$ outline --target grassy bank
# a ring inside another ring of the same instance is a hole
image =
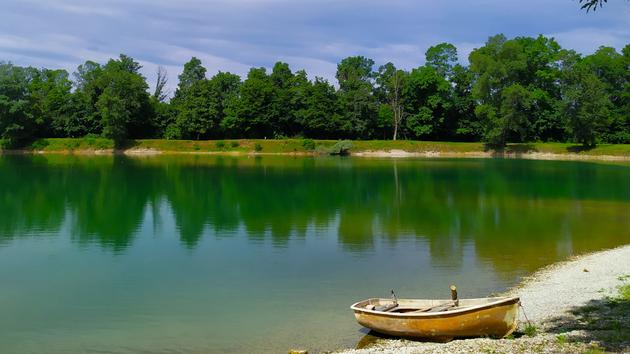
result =
[[[563,143],[544,143],[510,144],[500,151],[488,149],[481,143],[409,141],[394,141],[373,140],[369,141],[351,141],[350,154],[370,152],[380,152],[401,151],[412,154],[431,153],[458,154],[499,154],[503,153],[512,155],[527,154],[543,154],[589,156],[613,156],[630,158],[630,144],[603,144],[591,149],[584,149],[579,145]],[[199,141],[183,140],[138,139],[129,141],[119,150],[128,151],[152,151],[177,153],[181,152],[204,153],[252,153],[275,154],[326,154],[338,142],[331,140],[291,139],[275,140],[256,140],[252,139]],[[114,151],[114,142],[107,139],[86,137],[88,138],[50,138],[37,140],[19,150],[29,152],[64,152],[68,153],[77,152]]]

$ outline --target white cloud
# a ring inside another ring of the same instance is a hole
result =
[[[594,52],[599,46],[608,46],[620,49],[630,43],[630,28],[618,29],[581,28],[577,28],[572,30],[558,33],[549,34],[548,36],[553,37],[557,40],[559,44],[565,48],[570,48],[582,53],[588,54]]]
[[[276,60],[287,61],[294,70],[305,68],[311,77],[321,76],[333,82],[337,63],[346,56],[363,55],[374,59],[377,66],[389,61],[402,68],[410,69],[424,63],[424,53],[429,46],[442,42],[454,43],[459,49],[460,61],[465,63],[471,50],[482,45],[488,36],[503,32],[508,36],[551,34],[564,46],[590,53],[601,45],[623,46],[630,36],[630,3],[625,1],[611,2],[595,14],[584,14],[575,1],[534,0],[526,2],[495,0],[464,2],[460,0],[442,0],[438,2],[426,0],[186,0],[2,0],[3,9],[0,13],[0,60],[10,60],[19,65],[31,65],[72,70],[87,59],[102,62],[121,53],[129,54],[145,66],[143,72],[153,86],[156,66],[165,66],[169,73],[169,86],[173,91],[184,63],[193,56],[200,57],[210,76],[219,71],[228,71],[244,76],[251,66],[271,67]]]

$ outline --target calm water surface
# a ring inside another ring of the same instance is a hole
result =
[[[0,156],[0,353],[138,353],[284,352],[293,347],[323,351],[356,344],[363,336],[348,307],[353,301],[372,296],[385,296],[394,288],[400,297],[449,297],[448,284],[457,283],[462,297],[481,296],[507,288],[535,269],[576,254],[612,247],[630,242],[630,165],[514,160],[388,160],[268,157],[252,158],[173,156],[147,158],[48,156]]]

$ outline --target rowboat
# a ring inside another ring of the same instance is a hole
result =
[[[355,303],[351,307],[359,324],[376,332],[392,336],[432,340],[437,341],[447,341],[455,338],[478,337],[491,337],[500,338],[510,335],[518,326],[518,309],[520,302],[519,297],[502,297],[467,299],[457,299],[455,290],[455,296],[450,300],[399,299],[373,298]]]

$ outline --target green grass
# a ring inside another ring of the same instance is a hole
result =
[[[556,338],[559,344],[566,344],[568,341],[568,337],[564,334],[559,334],[561,335],[557,335]]]
[[[527,324],[529,325],[526,325],[523,331],[523,332],[526,336],[533,337],[537,335],[539,331],[538,327],[532,324]]]
[[[621,301],[630,301],[630,284],[626,284],[622,286],[621,286],[619,290],[619,294],[618,299]]]
[[[49,138],[36,140],[22,150],[33,151],[66,152],[79,151],[110,150],[114,148],[114,144],[112,140],[102,138],[90,137],[86,137],[82,138]]]
[[[456,154],[461,153],[476,153],[487,152],[500,154],[505,153],[512,155],[527,153],[575,154],[594,156],[601,156],[605,155],[630,157],[630,144],[604,144],[588,150],[582,149],[579,145],[563,143],[544,143],[510,144],[500,151],[490,150],[482,143],[449,142],[370,140],[371,141],[352,141],[350,152],[402,150],[410,153],[435,152]],[[149,139],[130,140],[123,148],[151,149],[166,152],[217,152],[246,153],[257,152],[267,154],[316,154],[328,151],[339,141],[333,140],[289,139],[274,140],[268,139],[208,140],[204,141]],[[84,150],[109,150],[114,148],[113,142],[107,139],[91,137],[83,138],[50,138],[37,140],[21,150],[57,152],[68,152]]]

